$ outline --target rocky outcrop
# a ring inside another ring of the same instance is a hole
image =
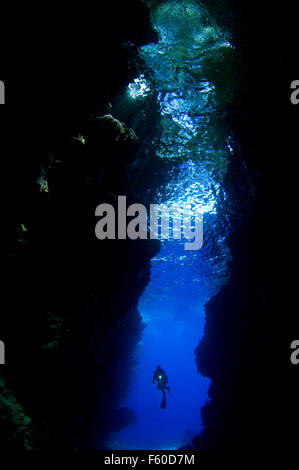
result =
[[[67,22],[62,13],[48,12],[56,33],[32,25],[43,51],[41,57],[28,33],[16,54],[19,67],[25,69],[24,51],[26,50],[26,74],[22,86],[31,105],[20,114],[18,107],[24,104],[19,85],[12,76],[10,83],[10,124],[6,129],[6,195],[9,205],[5,220],[6,242],[4,246],[6,255],[2,268],[5,275],[4,303],[6,309],[0,324],[1,339],[6,344],[6,365],[1,368],[0,390],[1,394],[0,446],[6,449],[45,449],[102,448],[107,432],[119,429],[135,418],[131,410],[123,409],[117,410],[119,401],[128,387],[135,359],[135,347],[144,328],[136,304],[149,279],[150,260],[158,251],[160,242],[153,240],[131,241],[97,240],[95,236],[95,209],[100,202],[113,203],[117,194],[125,194],[135,202],[143,199],[138,189],[151,170],[136,134],[125,124],[109,114],[109,101],[125,88],[142,67],[138,54],[138,46],[156,38],[150,24],[149,12],[142,1],[134,0],[129,7],[120,1],[103,4],[95,16],[87,5],[78,11],[68,12]],[[31,24],[27,12],[24,18],[27,29]],[[7,58],[7,65],[13,72],[13,63]]]
[[[212,5],[205,1],[217,20],[231,28],[236,49],[236,71],[239,75],[239,98],[230,111],[235,138],[240,147],[231,163],[226,181],[227,192],[236,200],[235,213],[231,224],[236,228],[229,241],[233,259],[231,280],[206,306],[206,321],[205,336],[196,350],[198,370],[212,379],[209,403],[203,408],[202,413],[205,428],[202,434],[193,440],[194,446],[204,449],[230,449],[235,453],[242,449],[250,450],[249,456],[255,456],[258,451],[268,460],[291,456],[298,439],[298,372],[290,362],[290,343],[298,334],[298,316],[294,307],[297,303],[296,284],[292,268],[297,266],[296,244],[291,226],[295,211],[296,186],[291,157],[296,147],[295,134],[297,111],[289,102],[289,87],[296,74],[294,55],[296,6],[291,14],[287,4],[274,9],[267,3],[220,1]],[[221,16],[220,11],[228,13]]]

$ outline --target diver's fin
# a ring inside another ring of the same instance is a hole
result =
[[[166,407],[166,395],[164,389],[163,391],[163,397],[160,407],[161,409],[165,409]]]
[[[162,400],[160,407],[162,409],[166,409],[166,400]]]

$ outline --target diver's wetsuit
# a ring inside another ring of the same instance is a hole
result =
[[[162,391],[163,398],[160,407],[162,408],[166,408],[166,397],[165,390],[166,388],[170,394],[170,388],[171,387],[167,386],[168,381],[168,378],[165,372],[162,368],[158,366],[156,370],[154,371],[153,380],[153,385],[156,381],[158,382],[157,389]]]

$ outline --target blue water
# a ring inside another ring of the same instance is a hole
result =
[[[224,281],[223,273],[217,273],[216,268],[203,259],[205,255],[204,251],[185,251],[182,242],[170,240],[163,243],[161,251],[152,262],[151,280],[139,302],[139,310],[146,325],[143,336],[138,348],[139,366],[128,397],[121,404],[136,411],[137,422],[110,437],[110,448],[115,449],[175,449],[190,442],[193,436],[201,431],[200,409],[208,399],[210,380],[197,373],[194,350],[203,334],[204,326],[204,304],[212,293],[216,291]],[[170,397],[167,396],[167,409],[160,409],[162,394],[152,382],[153,371],[158,364],[164,368],[168,376],[170,388]]]
[[[176,449],[181,445],[188,442],[193,435],[201,429],[200,407],[206,400],[207,391],[209,386],[209,380],[204,378],[197,373],[194,358],[194,349],[198,342],[203,326],[203,312],[195,319],[186,321],[182,310],[181,317],[174,321],[170,319],[172,313],[166,311],[163,319],[155,317],[154,311],[161,306],[152,304],[153,312],[153,317],[149,322],[144,334],[140,349],[139,371],[131,393],[124,405],[134,409],[138,416],[138,423],[118,433],[113,440],[113,448],[120,449]],[[170,388],[170,397],[167,396],[167,409],[160,410],[161,393],[152,382],[153,371],[157,364],[161,364],[168,374]]]
[[[202,427],[200,409],[208,400],[209,380],[197,372],[194,351],[204,333],[205,315],[204,305],[227,281],[230,273],[227,266],[230,256],[225,240],[230,229],[229,221],[223,212],[223,202],[228,199],[221,185],[233,151],[231,138],[222,113],[222,105],[228,104],[230,98],[229,79],[219,85],[219,69],[223,77],[229,77],[231,45],[225,36],[194,0],[169,0],[158,7],[153,13],[152,20],[159,37],[158,43],[144,46],[141,51],[145,64],[151,72],[150,76],[141,75],[129,85],[126,100],[145,101],[153,89],[156,94],[160,109],[162,132],[156,152],[160,158],[173,159],[180,157],[180,167],[171,174],[168,182],[158,189],[155,202],[163,203],[177,207],[182,214],[200,214],[203,218],[203,244],[200,250],[186,251],[182,240],[162,240],[162,249],[152,261],[150,281],[140,299],[138,308],[146,326],[137,350],[138,368],[132,372],[133,380],[129,393],[120,405],[135,410],[137,421],[119,432],[112,434],[107,445],[112,449],[175,449],[189,443],[194,435],[199,434]],[[168,375],[171,394],[167,399],[167,409],[160,409],[162,394],[152,382],[153,371],[159,363]],[[220,198],[222,202],[222,211],[218,211]]]

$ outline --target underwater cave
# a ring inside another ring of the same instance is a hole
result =
[[[5,105],[0,108],[4,199],[3,313],[0,324],[0,448],[10,451],[37,450],[217,450],[287,448],[295,447],[298,377],[289,362],[288,351],[299,322],[294,307],[296,282],[287,262],[295,259],[296,233],[289,234],[279,219],[294,220],[296,193],[296,172],[282,164],[282,156],[293,155],[296,142],[296,109],[277,85],[288,87],[294,80],[292,47],[296,38],[296,15],[289,17],[288,2],[279,9],[248,0],[138,0],[101,2],[98,12],[87,5],[64,13],[53,5],[34,22],[34,7],[22,7],[16,20],[11,12],[15,33],[23,39],[2,58]],[[167,232],[160,217],[154,227],[144,227],[132,216],[139,206],[152,217],[152,207],[169,208]],[[288,24],[287,32],[276,37],[281,25]],[[106,210],[107,221],[98,222]],[[289,440],[284,448],[282,434]],[[202,230],[197,241],[197,226]]]
[[[232,59],[233,49],[224,31],[219,30],[203,8],[193,1],[182,1],[170,1],[155,8],[152,13],[152,24],[158,36],[158,42],[142,46],[140,53],[145,65],[143,73],[129,85],[125,94],[115,98],[111,110],[113,115],[129,124],[140,137],[140,126],[152,111],[148,103],[154,99],[158,102],[156,118],[159,135],[155,148],[156,155],[163,160],[167,160],[168,170],[163,182],[156,188],[152,197],[158,203],[179,208],[181,213],[194,213],[203,215],[203,245],[200,250],[186,251],[181,240],[163,239],[160,232],[161,250],[151,261],[150,281],[138,301],[138,309],[145,325],[141,340],[137,347],[136,364],[129,394],[121,405],[136,411],[135,422],[109,439],[109,447],[113,449],[176,449],[189,442],[202,428],[200,409],[208,400],[209,380],[198,373],[195,360],[195,349],[203,335],[205,319],[204,304],[218,292],[229,276],[228,262],[231,256],[225,240],[230,228],[227,202],[225,218],[223,204],[221,216],[217,210],[217,202],[228,200],[222,183],[232,151],[232,141],[225,118],[224,103],[228,104],[233,94],[227,83],[223,83],[223,89],[216,90],[210,63],[224,70],[227,75],[232,75],[233,71],[227,70]],[[161,398],[155,387],[151,387],[151,377],[156,365],[161,363],[166,370],[171,390],[167,407],[162,414],[159,405]],[[147,128],[142,131],[147,139]],[[231,92],[225,96],[224,90]]]

